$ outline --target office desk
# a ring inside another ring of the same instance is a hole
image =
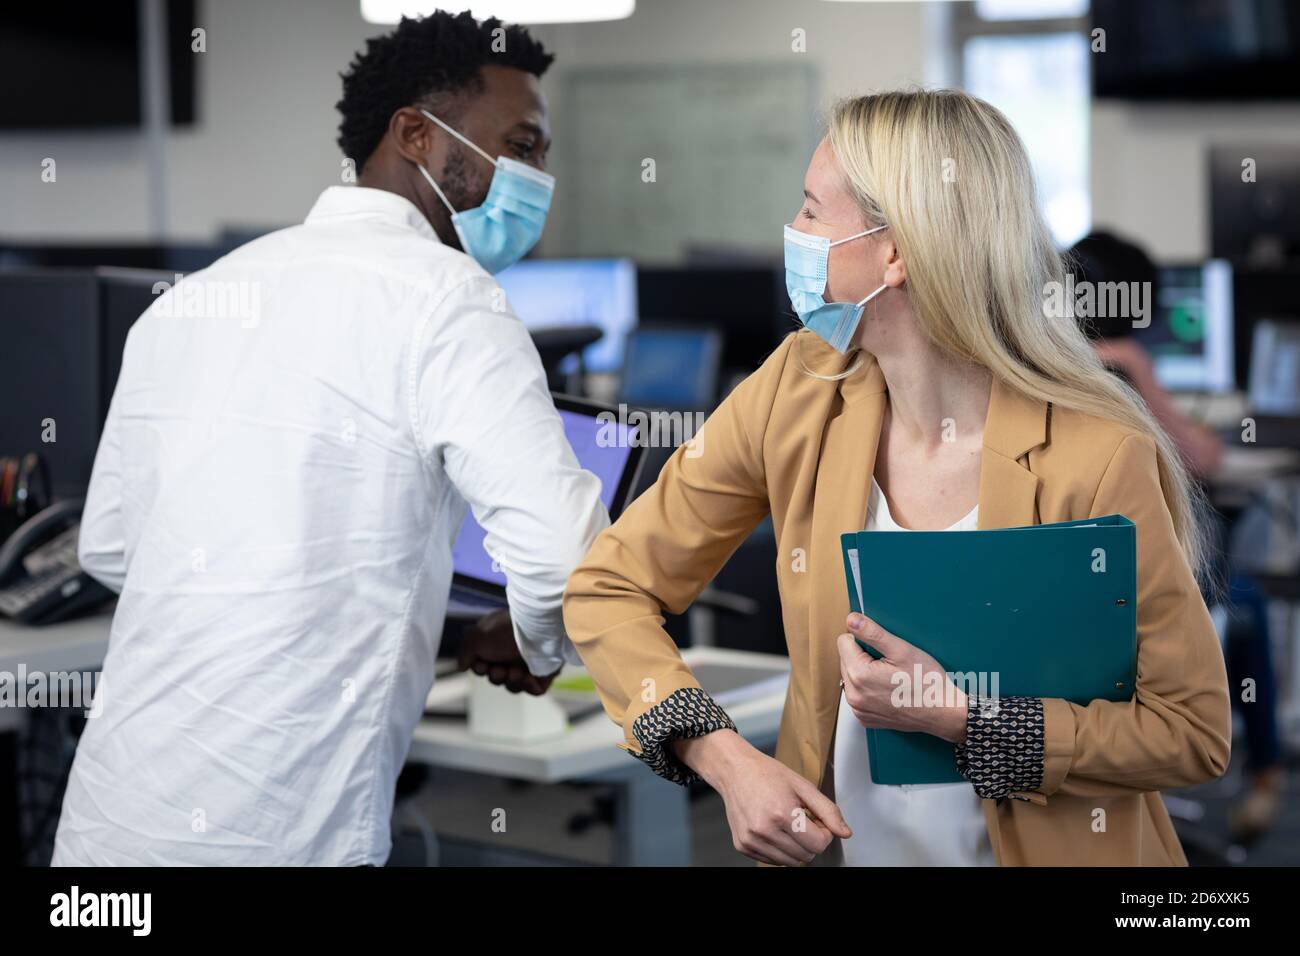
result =
[[[1255,487],[1277,477],[1300,474],[1300,450],[1288,448],[1269,448],[1244,445],[1226,445],[1218,470],[1209,478],[1211,483],[1228,487]]]
[[[408,760],[426,765],[546,783],[573,781],[613,784],[616,797],[616,861],[628,865],[688,865],[690,860],[688,790],[654,775],[638,761],[615,746],[622,740],[621,730],[600,711],[577,722],[561,737],[533,744],[510,744],[472,737],[464,720],[424,719],[415,730]],[[0,670],[16,674],[21,664],[29,672],[97,670],[107,651],[112,613],[106,613],[38,629],[0,620]],[[775,740],[784,702],[783,690],[727,707],[740,733],[759,747]],[[696,648],[683,651],[687,663],[766,663],[776,672],[788,672],[787,658],[714,648]],[[467,691],[468,675],[459,674],[439,679],[430,695],[430,704],[453,699]],[[14,729],[23,711],[0,709],[0,731]]]
[[[1285,448],[1262,448],[1238,445],[1226,445],[1224,449],[1220,467],[1205,481],[1215,504],[1225,508],[1240,508],[1249,503],[1253,494],[1274,480],[1300,475],[1300,450]]]
[[[50,673],[98,670],[102,664],[108,645],[112,616],[111,609],[88,617],[44,627],[32,627],[0,619],[0,670],[16,676],[21,665],[28,673],[39,672]],[[0,708],[0,730],[12,729],[21,717],[21,710]]]
[[[1271,483],[1300,481],[1300,449],[1227,444],[1220,467],[1206,482],[1211,502],[1231,522],[1235,522],[1243,511],[1259,500]],[[1277,714],[1284,741],[1293,742],[1300,739],[1300,636],[1298,609],[1300,605],[1300,573],[1269,574],[1256,571],[1251,576],[1266,599],[1280,602],[1284,608],[1282,640],[1275,642],[1275,649],[1280,651],[1280,659],[1275,662],[1278,701]]]
[[[432,766],[520,779],[537,783],[596,782],[615,786],[615,862],[620,865],[684,866],[690,863],[689,794],[687,788],[663,780],[616,745],[623,740],[622,731],[601,710],[574,723],[564,735],[538,742],[519,744],[482,739],[469,734],[467,721],[444,718],[424,719],[416,729],[408,761]],[[740,734],[757,746],[769,745],[776,737],[784,704],[784,689],[726,706]],[[700,647],[682,651],[687,664],[718,663],[760,664],[777,673],[788,673],[788,658],[743,651]],[[465,697],[470,676],[459,674],[439,679],[429,697],[431,708]],[[481,862],[509,862],[507,855],[484,848]]]
[[[0,618],[0,672],[17,678],[20,668],[29,673],[38,672],[49,673],[99,670],[107,650],[111,621],[111,611],[43,628],[29,627]],[[0,864],[16,864],[20,863],[18,821],[16,731],[21,727],[27,711],[23,708],[3,707],[0,711]]]
[[[15,672],[20,663],[29,671],[66,671],[98,668],[106,654],[112,618],[111,609],[85,618],[42,627],[31,627],[0,618],[0,670]]]

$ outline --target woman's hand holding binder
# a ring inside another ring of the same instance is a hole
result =
[[[863,727],[927,733],[955,744],[964,743],[966,733],[967,698],[933,657],[882,627],[866,616],[855,612],[847,617],[849,632],[838,637],[842,680],[846,701]],[[882,655],[877,660],[860,648],[859,641],[872,647]]]

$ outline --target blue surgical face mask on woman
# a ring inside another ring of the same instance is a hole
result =
[[[882,225],[833,242],[827,238],[802,232],[787,224],[784,228],[784,256],[787,291],[801,324],[814,332],[840,353],[845,353],[854,339],[865,304],[888,287],[884,284],[857,303],[826,303],[823,297],[827,282],[829,248],[878,232],[889,227]]]
[[[420,110],[424,115],[494,165],[495,169],[487,196],[480,206],[464,211],[456,211],[423,164],[415,164],[451,214],[451,221],[463,249],[489,272],[495,274],[514,264],[531,250],[541,236],[555,186],[554,177],[522,162],[503,156],[493,161],[490,155],[460,133],[425,110]]]

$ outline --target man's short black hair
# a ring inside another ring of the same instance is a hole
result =
[[[1157,268],[1146,252],[1138,245],[1106,231],[1098,231],[1090,234],[1073,246],[1066,255],[1067,271],[1073,272],[1076,282],[1085,281],[1092,283],[1150,283],[1152,304],[1155,299],[1158,276]],[[1083,330],[1090,339],[1117,339],[1133,335],[1132,318],[1128,316],[1101,316],[1078,320]]]
[[[554,58],[519,25],[504,26],[495,17],[478,23],[467,11],[457,15],[439,11],[420,19],[403,18],[394,31],[367,41],[366,50],[356,55],[343,77],[343,97],[336,105],[342,116],[337,140],[345,156],[354,160],[359,171],[381,141],[394,111],[410,105],[434,106],[440,97],[482,90],[481,68],[487,65],[511,67],[542,77]],[[501,28],[505,34],[493,36]]]

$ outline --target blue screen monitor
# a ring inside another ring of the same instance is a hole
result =
[[[519,262],[496,276],[512,308],[528,328],[534,329],[593,324],[604,332],[602,338],[583,350],[583,362],[588,372],[614,373],[622,367],[625,338],[637,323],[637,289],[635,264],[629,259],[546,260],[533,259]]]
[[[723,345],[721,331],[709,328],[642,326],[629,335],[619,399],[629,405],[653,408],[708,411],[713,408],[717,395],[719,371]]]
[[[554,399],[568,440],[581,467],[595,475],[601,483],[600,497],[612,520],[617,518],[630,496],[644,450],[637,428],[613,417],[612,409],[558,394]],[[505,574],[496,566],[485,548],[485,532],[468,509],[453,547],[453,571],[457,582],[475,589],[503,593],[506,582]]]

